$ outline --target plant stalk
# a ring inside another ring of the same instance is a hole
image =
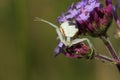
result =
[[[105,36],[101,36],[103,37],[100,37],[106,46],[110,54],[113,58],[114,60],[118,60],[118,57],[116,52],[111,43],[109,39],[109,37]]]
[[[114,60],[115,63],[116,61],[116,65],[120,73],[120,60],[117,54],[117,53],[111,43],[108,36],[102,36],[100,37],[106,46],[110,54]]]
[[[100,60],[104,62],[114,62],[114,60],[106,56],[100,55],[101,54],[96,54],[94,57],[99,60]]]

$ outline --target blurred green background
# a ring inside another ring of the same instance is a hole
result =
[[[58,42],[56,38],[56,34],[55,30],[48,25],[44,23],[40,22],[37,22],[33,21],[35,17],[39,17],[47,20],[57,25],[60,25],[56,22],[56,18],[64,11],[66,11],[67,7],[73,2],[80,1],[78,0],[0,0],[0,80],[118,80],[120,79],[120,75],[116,68],[113,64],[109,64],[109,63],[105,64],[99,61],[95,60],[87,61],[89,60],[80,59],[82,60],[76,59],[69,59],[62,55],[60,55],[56,58],[53,57],[54,49],[56,46]],[[109,34],[112,42],[118,53],[119,51],[120,53],[120,44],[119,39],[114,39],[114,36],[113,36],[116,24],[114,22],[109,30]],[[104,54],[107,52],[101,40],[97,39],[92,39],[91,37],[91,40],[98,51]]]

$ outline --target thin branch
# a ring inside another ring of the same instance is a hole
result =
[[[103,61],[104,62],[114,62],[114,60],[106,56],[100,54],[96,54],[94,57],[99,60]]]
[[[100,38],[102,39],[108,50],[110,54],[113,58],[115,60],[119,59],[117,54],[111,43],[109,39],[109,37],[105,36],[101,36]]]

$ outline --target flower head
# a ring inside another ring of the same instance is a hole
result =
[[[77,4],[73,4],[67,9],[69,10],[61,15],[63,16],[59,16],[58,19],[57,19],[59,23],[63,23],[67,21],[71,21],[75,22],[79,29],[79,34],[89,34],[95,37],[101,35],[103,35],[105,32],[106,34],[106,32],[112,21],[112,6],[111,2],[110,2],[107,0],[106,7],[103,8],[98,0],[83,0],[80,2],[75,3]]]
[[[87,44],[81,43],[81,42],[70,47],[66,47],[63,43],[60,42],[56,48],[55,49],[55,57],[59,55],[58,54],[62,53],[63,54],[67,57],[70,58],[82,58],[83,57],[88,58],[91,56],[89,56],[91,52],[90,48],[88,47],[90,46],[85,45]]]

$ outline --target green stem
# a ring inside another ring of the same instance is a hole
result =
[[[116,65],[120,73],[120,59],[117,54],[117,53],[113,47],[110,41],[108,36],[102,36],[100,37],[106,46],[110,54],[116,63]]]
[[[100,55],[101,54],[96,54],[94,57],[99,60],[100,60],[104,62],[114,62],[114,60],[106,56]]]
[[[102,36],[100,37],[106,46],[110,54],[113,58],[114,60],[118,60],[119,59],[117,54],[110,41],[108,36]]]

